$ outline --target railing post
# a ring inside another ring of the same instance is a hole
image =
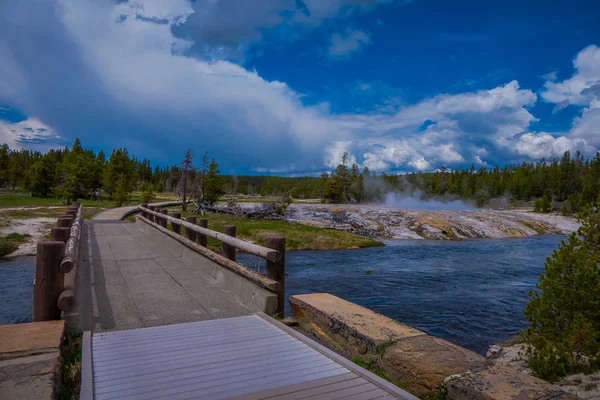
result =
[[[181,234],[181,226],[180,224],[171,222],[171,225],[172,231],[178,234]],[[173,217],[179,219],[181,219],[181,212],[172,212],[171,215]]]
[[[278,262],[266,261],[266,276],[276,281],[279,283],[278,292],[278,304],[277,315],[284,317],[285,297],[285,245],[286,241],[285,237],[279,236],[274,236],[267,238],[267,247],[277,250],[282,255]]]
[[[149,213],[147,217],[151,222],[158,222],[155,217],[154,215]],[[155,211],[155,206],[153,206],[149,205],[148,208],[151,211]]]
[[[36,260],[36,273],[34,287],[34,302],[33,321],[36,322],[60,319],[60,310],[58,309],[57,302],[63,287],[63,275],[60,271],[60,263],[64,253],[65,243],[58,241],[46,241],[44,242],[38,242]]]
[[[165,228],[167,228],[168,222],[166,218],[165,217],[161,217],[160,225]],[[168,211],[165,209],[163,209],[159,211],[164,215],[168,215]]]
[[[185,233],[185,237],[190,240],[194,242],[196,241],[196,232],[192,231],[194,230],[188,229],[186,227]],[[197,218],[196,216],[187,216],[186,219],[186,221],[192,224],[196,224]]]
[[[54,241],[60,241],[64,243],[69,239],[70,233],[70,228],[64,227],[59,227],[55,228],[51,228],[51,239]]]
[[[146,212],[145,208],[149,207],[147,203],[143,203],[145,204],[141,204],[140,208],[141,214],[144,218],[148,218],[147,212]]]
[[[62,216],[64,217],[59,217],[57,220],[57,227],[63,227],[70,228],[73,222],[73,218],[69,216]]]
[[[227,244],[223,242],[222,245],[223,252],[226,258],[230,260],[235,261],[236,259],[236,248]],[[223,228],[224,233],[232,237],[236,237],[236,226],[234,225],[225,225]]]
[[[207,247],[207,238],[204,234],[197,233],[196,236],[196,241],[200,246]],[[206,219],[197,219],[197,224],[199,227],[208,228],[208,220]]]

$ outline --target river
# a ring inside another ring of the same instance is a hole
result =
[[[391,318],[484,355],[489,345],[501,342],[523,330],[527,325],[522,311],[527,302],[529,290],[534,289],[545,260],[565,236],[540,236],[517,239],[488,239],[453,241],[403,240],[385,242],[387,247],[342,251],[301,251],[288,253],[286,257],[286,295],[327,292],[366,307]],[[249,261],[250,256],[238,257],[249,265],[256,265],[256,260]],[[286,312],[289,316],[289,303]]]
[[[525,328],[527,324],[521,312],[527,302],[527,292],[534,288],[546,258],[564,237],[560,236],[542,236],[516,239],[495,239],[452,241],[407,240],[386,242],[386,247],[341,251],[300,251],[287,253],[286,295],[322,292],[328,292],[371,309],[389,317],[482,354],[490,344],[501,342]],[[31,300],[35,257],[20,257],[0,262],[0,324],[31,321]],[[248,255],[240,255],[237,259],[249,266],[260,265],[260,271],[264,273],[264,261],[258,262]]]

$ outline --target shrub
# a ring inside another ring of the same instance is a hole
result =
[[[576,234],[572,233],[567,242],[563,242],[546,261],[544,273],[536,286],[538,290],[530,292],[530,299],[525,309],[524,313],[530,324],[524,335],[530,358],[529,364],[536,376],[551,381],[572,372],[583,371],[600,368],[600,198],[596,206],[589,205],[577,216],[582,225]]]

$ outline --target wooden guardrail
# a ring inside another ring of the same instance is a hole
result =
[[[279,236],[273,236],[267,239],[267,247],[254,244],[236,238],[236,227],[232,225],[226,225],[223,233],[208,229],[208,220],[190,216],[182,221],[180,212],[173,212],[169,216],[167,210],[154,207],[143,203],[140,207],[141,220],[166,233],[181,243],[234,272],[278,294],[278,308],[277,313],[283,315],[285,300],[285,237]],[[236,254],[237,250],[260,257],[266,260],[266,277],[236,262]],[[224,257],[206,248],[208,237],[221,241]],[[181,227],[185,227],[185,237],[181,235]],[[167,228],[170,222],[171,230]]]
[[[82,213],[83,208],[80,203],[74,202],[62,217],[57,218],[57,227],[51,229],[51,241],[38,241],[36,261],[36,275],[34,284],[33,315],[33,322],[61,319],[61,311],[69,311],[73,308],[75,300],[76,278],[76,269],[79,252],[79,245],[82,231],[83,217]]]

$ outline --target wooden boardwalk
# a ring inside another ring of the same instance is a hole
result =
[[[82,384],[81,399],[169,399],[173,400],[194,399],[303,399],[308,398],[331,399],[412,399],[416,398],[265,315],[257,315],[105,333],[84,333],[82,369]]]

